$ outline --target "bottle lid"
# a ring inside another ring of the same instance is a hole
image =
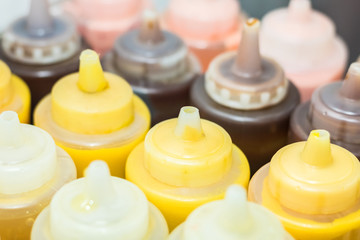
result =
[[[337,66],[346,63],[339,63],[339,61],[345,61],[347,53],[345,45],[336,36],[335,26],[332,20],[325,15],[312,9],[310,0],[291,0],[288,7],[276,10],[271,12],[264,17],[261,32],[261,49],[263,54],[267,56],[273,57],[283,66],[286,71],[294,74],[312,70],[315,68],[321,68],[330,64]],[[334,55],[337,54],[335,59]]]
[[[282,240],[289,239],[287,234],[280,222],[275,215],[260,205],[253,203],[247,201],[246,192],[241,186],[235,185],[231,185],[227,190],[224,200],[220,200],[208,203],[198,208],[192,212],[184,223],[182,236],[181,240],[199,240],[203,239],[210,240],[215,239],[232,240],[236,239],[239,240],[243,239],[250,240],[264,239],[275,240]]]
[[[154,12],[148,10],[144,12],[140,28],[128,32],[117,39],[114,46],[115,52],[115,62],[117,67],[124,76],[134,79],[141,80],[146,80],[150,82],[168,83],[181,81],[185,81],[200,71],[200,67],[195,64],[189,63],[189,53],[187,48],[183,41],[177,36],[169,32],[160,29],[158,18]]]
[[[51,93],[51,113],[54,121],[63,128],[76,133],[85,134],[104,134],[116,131],[129,125],[134,120],[133,93],[129,84],[119,76],[109,73],[103,71],[97,53],[91,50],[84,50],[80,56],[80,64],[79,73],[74,73],[66,76],[59,80],[54,86]]]
[[[174,186],[191,187],[198,187],[208,185],[216,182],[223,178],[230,168],[232,163],[232,143],[229,134],[222,128],[218,125],[209,121],[201,119],[197,108],[193,107],[183,107],[180,111],[179,117],[162,122],[154,126],[147,134],[145,140],[145,158],[144,163],[146,168],[154,178],[161,182]]]
[[[4,32],[2,42],[2,47],[7,56],[12,59],[23,63],[36,64],[51,64],[60,62],[73,56],[80,50],[80,38],[73,23],[69,19],[50,16],[48,0],[32,0],[28,16],[21,18],[10,25],[8,29]]]
[[[6,63],[0,60],[0,109],[4,106],[8,104],[13,96],[13,90],[11,78],[12,74],[10,69],[6,64]]]
[[[353,143],[360,143],[360,63],[356,62],[350,65],[348,72],[344,81],[329,84],[317,89],[314,93],[311,100],[311,106],[309,116],[311,123],[314,128],[323,128],[328,130],[331,134],[331,139]]]
[[[26,124],[21,124],[16,113],[11,111],[6,111],[0,114],[0,194],[21,194],[38,188],[42,186],[52,179],[55,173],[57,163],[55,143],[49,134],[37,127]]]
[[[50,205],[49,229],[54,239],[144,239],[150,228],[149,222],[150,216],[149,202],[139,188],[126,180],[110,176],[109,170],[105,162],[101,161],[94,161],[89,166],[85,173],[85,177],[74,181],[66,185],[56,193]]]
[[[166,24],[169,29],[187,39],[207,41],[218,41],[222,39],[238,29],[240,24],[240,17],[239,19],[240,7],[238,1],[232,0],[171,0],[166,15]]]
[[[345,149],[336,145],[330,143],[330,133],[324,130],[313,130],[310,134],[307,142],[300,142],[289,145],[279,150],[273,157],[271,161],[267,185],[272,195],[283,207],[302,214],[332,214],[342,212],[353,206],[360,198],[359,192],[360,182],[360,165],[358,159],[351,153]]]
[[[242,35],[242,39],[237,52],[230,52],[222,54],[215,58],[210,65],[205,77],[205,87],[207,92],[212,99],[220,104],[234,109],[249,110],[264,108],[278,103],[284,99],[287,93],[288,86],[288,82],[281,67],[274,61],[260,56],[259,47],[259,30],[260,24],[259,20],[251,18],[245,22]]]

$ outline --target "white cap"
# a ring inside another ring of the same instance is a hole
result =
[[[40,128],[30,125],[24,124],[20,124],[19,119],[16,113],[11,111],[6,111],[0,114],[0,194],[18,194],[30,191],[41,187],[53,178],[57,164],[56,149],[54,141],[50,135]]]
[[[133,184],[123,179],[110,176],[109,170],[105,162],[101,161],[95,161],[90,164],[85,174],[85,177],[74,181],[66,185],[56,193],[50,206],[50,218],[49,229],[54,240],[65,240],[85,239],[89,240],[110,239],[125,239],[129,240],[142,239],[148,234],[150,225],[149,224],[150,215],[149,204],[145,196],[140,189]]]
[[[288,239],[288,235],[278,219],[270,212],[261,206],[247,201],[245,189],[238,185],[233,185],[228,188],[224,201],[222,200],[211,202],[200,207],[191,213],[183,225],[182,237],[178,239],[185,240],[242,240],[240,239],[253,240],[263,239],[272,240],[283,240]]]

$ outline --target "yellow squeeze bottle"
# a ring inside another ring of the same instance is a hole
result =
[[[227,190],[226,195],[224,200],[218,200],[203,205],[193,211],[183,224],[179,225],[170,235],[169,240],[257,240],[261,239],[265,240],[294,240],[284,229],[278,218],[272,213],[260,205],[253,203],[247,201],[246,190],[240,186],[236,185],[232,185]]]
[[[145,141],[137,146],[130,154],[126,166],[126,178],[137,185],[144,191],[150,202],[159,208],[167,220],[170,230],[182,222],[196,208],[204,203],[223,198],[228,186],[235,183],[247,187],[250,175],[249,165],[247,159],[240,149],[233,145],[229,134],[220,126],[212,122],[201,119],[197,108],[191,107],[183,107],[180,112],[179,117],[161,122],[153,127],[146,136]]]
[[[66,185],[58,191],[51,203],[39,216],[35,221],[31,237],[32,240],[97,240],[101,239],[108,240],[122,239],[127,240],[166,240],[168,236],[168,229],[164,218],[158,209],[147,200],[143,192],[133,184],[123,179],[110,176],[109,169],[105,162],[101,161],[94,161],[89,166],[86,171],[84,178],[78,179]]]
[[[139,97],[135,96],[129,84],[119,76],[103,71],[97,53],[91,50],[86,50],[81,53],[79,73],[74,73],[61,78],[54,86],[50,95],[46,96],[38,105],[34,114],[34,121],[36,125],[48,131],[54,138],[57,144],[67,151],[75,161],[79,177],[83,176],[83,172],[92,160],[99,159],[104,159],[109,166],[112,174],[119,177],[124,177],[124,170],[126,158],[132,149],[143,140],[150,126],[150,114],[148,109]]]
[[[50,135],[41,129],[31,125],[25,124],[20,124],[17,114],[12,111],[6,111],[0,114],[0,239],[5,240],[18,239],[25,240],[30,238],[30,232],[34,221],[38,214],[49,204],[51,199],[57,190],[61,188],[64,184],[76,178],[76,171],[74,163],[68,154],[63,150],[56,146]]]
[[[0,60],[0,113],[6,111],[13,111],[17,112],[20,122],[25,123],[29,123],[30,117],[30,91],[28,87],[24,81],[15,75],[11,73],[10,69],[4,62]]]
[[[360,162],[352,153],[341,147],[330,143],[330,134],[324,130],[313,130],[310,134],[307,141],[294,143],[280,149],[273,157],[270,163],[259,170],[252,179],[249,186],[249,199],[266,207],[278,216],[289,233],[298,240],[356,240],[360,238]]]

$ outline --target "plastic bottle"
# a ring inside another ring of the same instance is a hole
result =
[[[0,114],[0,239],[8,240],[13,239],[29,239],[32,226],[36,217],[49,203],[54,194],[58,190],[66,183],[76,178],[76,170],[73,162],[69,155],[63,150],[56,146],[50,135],[44,131],[34,126],[20,123],[16,113],[11,111],[6,111]]]
[[[183,107],[180,111],[179,117],[161,122],[152,128],[146,136],[145,141],[137,146],[129,156],[126,166],[126,179],[134,183],[143,190],[150,202],[159,208],[167,220],[170,230],[185,220],[188,215],[196,208],[204,203],[223,198],[226,190],[229,185],[236,183],[246,187],[250,176],[249,166],[246,157],[239,148],[232,144],[231,139],[227,132],[217,124],[200,118],[198,109],[191,107]]]
[[[34,113],[34,121],[36,125],[48,131],[54,138],[57,144],[67,151],[73,158],[78,170],[78,177],[82,176],[83,172],[91,161],[101,158],[107,162],[113,176],[124,177],[125,160],[132,149],[143,140],[150,126],[150,113],[146,106],[133,92],[129,84],[123,79],[111,73],[103,72],[97,53],[91,50],[84,50],[80,56],[80,67],[79,72],[68,75],[58,81],[54,86],[50,95],[46,96],[38,105]]]
[[[102,54],[111,49],[115,41],[118,36],[135,27],[139,24],[143,9],[149,5],[148,0],[90,0],[74,0],[72,1],[65,2],[65,9],[73,16],[77,23],[81,33],[93,49]]]
[[[353,240],[360,239],[360,194],[359,190],[360,184],[360,163],[354,155],[342,147],[330,143],[330,134],[325,130],[313,130],[310,134],[308,140],[291,144],[279,150],[272,159],[270,164],[266,165],[257,172],[252,179],[249,186],[249,200],[253,201],[266,207],[278,216],[287,230],[295,239],[308,240]]]
[[[269,13],[264,17],[261,31],[260,40],[261,51],[263,55],[268,56],[275,59],[284,69],[288,78],[291,79],[298,88],[301,94],[301,98],[303,102],[309,100],[314,90],[318,87],[341,79],[344,73],[347,63],[348,55],[348,51],[344,42],[336,33],[335,25],[330,18],[323,14],[311,9],[311,0],[291,0],[288,8],[283,8],[275,10]]]
[[[341,82],[332,83],[319,88],[314,93],[311,100],[298,106],[295,110],[291,117],[290,130],[290,142],[306,140],[306,136],[314,129],[322,128],[330,132],[332,142],[347,149],[360,159],[360,63],[353,63],[349,68],[346,79]]]
[[[218,200],[203,205],[193,211],[183,224],[179,225],[171,234],[168,240],[256,240],[263,239],[272,240],[294,240],[284,229],[277,217],[265,208],[255,203],[248,202],[245,189],[237,185],[232,185],[227,190],[224,200]]]
[[[31,240],[58,240],[62,239],[71,240],[83,239],[92,240],[102,239],[107,240],[123,239],[130,240],[166,240],[168,235],[168,229],[164,218],[156,207],[148,202],[143,192],[133,184],[123,179],[110,176],[109,168],[104,161],[94,161],[88,167],[84,178],[78,179],[64,186],[54,197],[50,204],[39,216],[34,224],[31,236]]]
[[[48,0],[31,0],[30,11],[28,16],[20,18],[12,23],[3,34],[0,44],[0,58],[4,60],[9,66],[12,71],[26,82],[31,90],[32,102],[33,108],[41,98],[50,92],[55,81],[67,74],[76,71],[78,64],[78,59],[77,57],[81,50],[81,40],[72,21],[64,17],[54,17],[50,14]]]
[[[28,123],[30,119],[30,91],[28,87],[24,81],[15,75],[11,73],[11,71],[7,65],[2,61],[0,59],[0,113],[6,111],[15,111],[19,116],[20,122],[24,123]]]
[[[274,60],[260,56],[258,39],[260,24],[259,20],[251,18],[245,23],[242,35],[242,39],[237,52],[234,51],[222,54],[214,59],[205,75],[197,80],[192,87],[190,94],[191,102],[194,106],[198,107],[204,118],[215,122],[226,129],[235,145],[240,147],[248,158],[252,173],[268,162],[276,151],[287,143],[289,120],[292,112],[300,101],[299,93],[295,86],[287,79],[281,67]]]
[[[182,106],[189,105],[189,91],[193,80],[200,75],[201,69],[197,60],[193,55],[189,53],[187,48],[181,39],[172,33],[161,30],[155,13],[151,11],[145,11],[140,28],[129,32],[123,35],[116,40],[113,50],[103,59],[104,69],[124,77],[131,85],[135,93],[141,97],[148,105],[151,111],[152,121],[152,125],[167,119],[177,117],[178,111]]]
[[[242,20],[240,14],[240,6],[238,1],[234,0],[171,0],[163,18],[163,23],[166,29],[180,36],[187,44],[192,52],[197,56],[200,61],[204,72],[210,63],[218,54],[231,50],[235,50],[239,43],[241,36]]]

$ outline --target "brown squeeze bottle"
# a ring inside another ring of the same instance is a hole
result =
[[[258,39],[260,23],[258,19],[249,19],[244,26],[242,40],[236,53],[235,51],[221,54],[212,61],[206,74],[195,82],[190,93],[192,104],[199,108],[204,118],[216,122],[228,131],[235,145],[240,147],[248,158],[252,173],[256,172],[261,166],[270,161],[273,154],[287,143],[288,130],[290,115],[301,100],[297,89],[286,77],[282,68],[273,60],[260,56]]]
[[[330,132],[331,142],[344,148],[353,153],[356,157],[360,159],[360,63],[356,62],[351,64],[345,79],[341,82],[332,83],[319,88],[313,93],[311,100],[300,105],[296,108],[291,117],[289,138],[291,142],[306,140],[308,134],[314,129],[324,129]]]
[[[8,64],[13,73],[24,79],[30,88],[33,108],[41,98],[49,93],[56,80],[69,73],[76,71],[78,67],[78,58],[81,48],[81,40],[77,32],[75,24],[67,18],[50,16],[48,0],[32,0],[28,16],[20,18],[12,23],[3,34],[0,46],[0,58]]]
[[[156,14],[150,11],[146,11],[139,29],[130,31],[118,38],[112,51],[104,57],[103,62],[104,69],[119,75],[128,81],[137,95],[149,106],[152,118],[152,125],[167,119],[177,117],[179,108],[189,104],[189,92],[191,84],[199,75],[201,71],[200,65],[195,57],[190,53],[182,40],[177,36],[169,32],[160,29]]]

